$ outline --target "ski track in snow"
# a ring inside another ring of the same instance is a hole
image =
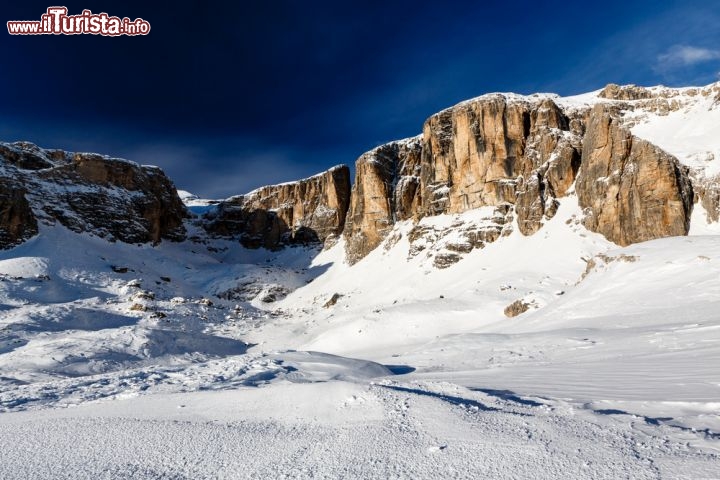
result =
[[[610,413],[599,415],[561,403],[473,391],[449,383],[402,383],[384,381],[370,385],[335,383],[278,385],[276,394],[285,398],[263,408],[253,403],[262,392],[234,391],[147,396],[131,404],[115,402],[33,414],[23,412],[4,419],[1,432],[0,477],[5,478],[406,478],[586,478],[600,479],[711,478],[717,474],[718,453],[691,447],[686,441],[669,438],[667,427],[650,426],[644,420]]]
[[[213,306],[200,301],[211,287],[232,284],[215,270],[222,266],[205,255],[175,267],[168,261],[177,251],[136,250],[131,275],[107,273],[109,260],[87,260],[86,251],[109,248],[92,237],[79,243],[75,268],[54,264],[39,237],[36,255],[0,261],[6,276],[0,286],[5,309],[4,352],[0,356],[0,478],[720,478],[718,396],[718,320],[720,247],[712,236],[669,239],[618,249],[590,234],[567,233],[566,222],[575,213],[561,209],[558,220],[518,255],[518,235],[492,245],[449,270],[431,272],[446,294],[439,298],[436,284],[408,285],[416,296],[393,302],[409,290],[388,290],[381,277],[410,282],[424,266],[382,249],[351,270],[336,258],[328,269],[299,260],[289,276],[278,266],[257,275],[293,283],[297,271],[319,269],[323,274],[275,306],[213,299]],[[512,321],[502,318],[502,305],[529,291],[545,306]],[[320,304],[335,290],[346,294],[333,309],[305,307],[317,297]],[[578,257],[604,251],[605,258],[578,283],[586,264]],[[225,267],[232,272],[257,268],[242,258]],[[129,304],[142,300],[150,310],[129,314]],[[342,254],[341,244],[314,261]],[[577,250],[575,261],[560,263],[570,248]],[[154,299],[136,299],[138,289],[155,293]],[[469,271],[486,271],[480,285]],[[48,231],[47,244],[66,233]],[[162,272],[171,282],[153,280]],[[504,263],[511,253],[518,263]],[[563,252],[551,246],[564,241]],[[282,255],[306,256],[297,250]],[[188,262],[193,272],[183,278]],[[168,317],[151,318],[159,310]]]

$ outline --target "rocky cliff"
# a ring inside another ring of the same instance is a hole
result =
[[[215,209],[205,215],[203,219],[203,226],[211,235],[239,239],[242,244],[251,248],[263,247],[273,249],[289,244],[323,242],[333,241],[343,230],[350,201],[350,172],[347,166],[341,165],[312,177],[295,182],[263,187],[245,195],[233,197],[219,203]]]
[[[581,165],[576,186],[580,206],[586,209],[585,226],[590,230],[601,233],[610,240],[622,246],[661,237],[684,235],[688,233],[693,202],[693,189],[689,176],[689,169],[681,165],[678,160],[650,143],[634,136],[620,125],[620,121],[612,116],[605,105],[600,104],[593,107],[584,141]]]
[[[434,115],[425,121],[421,138],[388,144],[361,156],[356,165],[356,181],[353,193],[350,228],[346,232],[348,261],[355,262],[380,243],[395,221],[444,214],[455,214],[482,207],[496,207],[481,227],[471,228],[458,248],[462,254],[508,233],[513,211],[507,207],[513,206],[519,230],[525,234],[532,234],[542,226],[543,219],[552,217],[557,207],[557,198],[564,196],[574,181],[580,162],[582,124],[570,118],[549,98],[532,98],[494,94],[463,103]],[[396,201],[399,194],[403,202]],[[413,237],[423,236],[421,231]]]
[[[678,89],[609,85],[600,91],[574,98],[551,95],[488,94],[459,104],[428,117],[419,136],[382,145],[358,157],[352,191],[348,166],[338,166],[308,179],[266,187],[219,202],[194,221],[210,236],[237,239],[246,247],[276,249],[288,244],[332,243],[343,234],[347,260],[354,264],[385,241],[396,242],[403,235],[395,229],[395,223],[412,219],[413,227],[406,231],[410,257],[425,253],[439,269],[517,229],[524,236],[538,232],[568,196],[583,209],[583,225],[620,245],[688,233],[694,203],[700,202],[711,222],[720,219],[720,168],[712,167],[719,152],[694,150],[680,160],[644,137],[632,134],[645,123],[674,114],[703,115],[720,108],[720,83],[701,88]],[[171,182],[158,169],[93,154],[72,154],[58,150],[45,150],[28,143],[0,144],[0,248],[19,244],[38,232],[39,224],[59,222],[69,228],[127,242],[145,242],[185,238],[183,220],[187,215]],[[421,219],[446,214],[454,217],[441,228]],[[664,142],[669,134],[663,133],[654,140]],[[720,119],[714,112],[708,119]],[[715,138],[711,126],[705,129]]]
[[[584,226],[621,245],[662,237],[688,234],[693,202],[700,198],[711,220],[717,221],[720,199],[718,179],[694,176],[692,171],[659,147],[632,134],[629,129],[647,115],[663,116],[686,107],[687,98],[720,96],[720,86],[684,90],[610,85],[582,101],[571,101],[552,95],[491,94],[461,103],[431,116],[424,124],[422,136],[377,147],[358,159],[348,224],[345,232],[347,261],[355,263],[383,241],[397,221],[446,214],[456,214],[485,207],[488,214],[475,225],[458,226],[452,236],[461,240],[450,245],[435,266],[448,266],[468,252],[509,233],[514,225],[523,235],[531,235],[541,229],[545,221],[553,217],[563,197],[573,193],[584,210]],[[410,233],[411,255],[448,235],[421,224]]]
[[[420,136],[401,141],[393,142],[383,145],[364,154],[357,160],[355,177],[345,231],[347,258],[352,262],[357,261],[379,245],[392,228],[395,222],[408,219],[420,214],[420,197],[418,189],[420,184],[422,142]]]
[[[110,239],[131,243],[144,242],[158,242],[162,239],[182,240],[185,235],[183,220],[188,214],[178,195],[172,182],[156,167],[140,166],[135,163],[94,154],[70,153],[59,150],[46,150],[26,142],[0,143],[0,248],[8,248],[24,241],[38,232],[38,223],[50,224],[59,223],[76,232],[87,232]]]

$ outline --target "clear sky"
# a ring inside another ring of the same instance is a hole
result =
[[[94,151],[163,167],[179,187],[206,197],[222,197],[244,192],[261,185],[304,177],[341,163],[352,164],[361,153],[387,141],[419,134],[424,120],[434,112],[462,100],[493,91],[578,93],[598,89],[610,82],[676,86],[706,84],[720,80],[720,1],[607,0],[602,2],[571,1],[331,1],[294,0],[213,2],[209,1],[101,1],[63,2],[72,15],[85,9],[133,19],[140,17],[151,23],[151,34],[139,37],[63,36],[10,36],[4,28],[0,45],[0,140],[30,140],[42,146],[78,151]],[[54,3],[27,1],[2,3],[2,20],[37,20]]]

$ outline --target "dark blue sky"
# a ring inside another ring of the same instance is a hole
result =
[[[458,101],[492,91],[579,93],[599,88],[609,82],[677,85],[706,84],[720,79],[720,1],[605,1],[601,2],[535,1],[496,2],[348,1],[235,1],[231,2],[105,1],[64,2],[71,15],[86,10],[148,20],[153,28],[147,37],[53,36],[11,36],[4,31],[0,45],[0,140],[24,140],[74,151],[94,151],[163,167],[180,188],[208,197],[225,197],[262,185],[304,177],[340,163],[352,164],[362,152],[387,141],[418,134],[425,117]],[[37,20],[52,3],[25,1],[0,7],[4,20]]]

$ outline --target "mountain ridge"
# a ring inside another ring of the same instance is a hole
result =
[[[497,238],[513,220],[524,235],[533,235],[551,218],[565,195],[576,195],[585,214],[584,225],[621,245],[687,233],[694,203],[701,202],[711,222],[720,217],[720,180],[688,167],[662,148],[632,134],[645,124],[644,115],[667,116],[705,98],[712,99],[711,111],[720,101],[720,82],[703,87],[668,88],[609,85],[588,94],[566,97],[550,94],[527,95],[492,93],[469,99],[435,113],[426,120],[420,135],[378,146],[357,158],[354,181],[350,182],[348,166],[340,165],[302,180],[261,187],[248,193],[213,202],[195,221],[208,235],[239,239],[245,246],[275,249],[294,243],[333,243],[344,235],[347,261],[357,263],[386,239],[397,221],[471,210],[481,207],[495,207],[489,218],[505,218],[500,227],[473,233],[460,249],[464,253]],[[99,235],[126,241],[184,240],[183,218],[189,216],[169,179],[158,169],[94,154],[76,154],[41,148],[26,142],[1,145],[0,247],[11,248],[37,233],[36,221],[58,221],[79,231],[94,229]],[[89,207],[63,200],[74,196],[67,181],[83,183],[96,197],[101,190],[100,202],[85,201]],[[106,187],[123,188],[129,198],[136,191],[150,198],[153,206],[123,205]],[[142,176],[156,178],[157,186],[136,186]],[[92,219],[91,209],[106,204],[102,218]],[[64,169],[74,172],[71,181],[56,173]],[[100,227],[101,219],[118,225],[107,230]],[[626,196],[619,202],[612,198],[619,192]],[[51,198],[55,199],[38,203],[38,197]],[[65,205],[53,210],[49,203]],[[43,191],[40,197],[27,189]]]

